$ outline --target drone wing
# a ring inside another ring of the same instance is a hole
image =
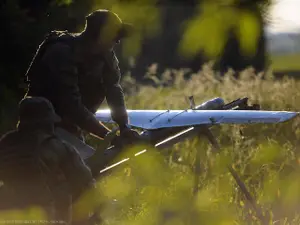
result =
[[[242,124],[265,123],[280,123],[291,119],[299,115],[299,112],[279,111],[265,111],[243,110],[127,110],[129,118],[130,124],[132,126],[149,130],[154,129],[176,127],[181,127],[201,125],[208,124],[206,125],[223,124]],[[111,117],[110,110],[106,109],[104,110],[98,110],[96,113],[96,118],[100,121],[106,123],[114,123]]]

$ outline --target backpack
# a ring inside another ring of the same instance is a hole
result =
[[[0,209],[6,208],[25,207],[29,204],[36,204],[44,205],[51,202],[53,200],[51,190],[47,182],[47,177],[51,171],[40,159],[38,151],[43,144],[56,136],[52,135],[47,136],[40,140],[33,136],[26,135],[23,137],[17,131],[11,132],[4,136],[0,141],[0,178],[2,185],[0,188]]]
[[[27,84],[31,81],[32,77],[38,73],[38,66],[37,66],[39,61],[43,56],[46,50],[49,45],[54,44],[58,42],[62,42],[68,45],[72,48],[72,44],[74,39],[73,35],[67,31],[59,31],[53,30],[55,31],[50,31],[45,37],[41,44],[39,46],[32,61],[31,62],[28,69],[27,70],[25,76],[25,83],[27,83]]]

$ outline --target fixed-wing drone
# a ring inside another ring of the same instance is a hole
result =
[[[190,108],[183,110],[127,110],[129,118],[129,124],[134,128],[142,129],[141,138],[145,140],[156,148],[166,148],[180,142],[185,139],[200,135],[207,137],[216,150],[219,148],[218,144],[215,138],[211,133],[210,128],[215,125],[228,124],[253,124],[262,123],[271,124],[284,122],[290,120],[300,114],[300,112],[280,111],[268,111],[260,110],[260,105],[256,104],[252,105],[248,105],[248,98],[240,98],[229,103],[225,104],[224,100],[220,97],[209,100],[198,106],[195,105],[193,96],[189,96]],[[104,123],[115,123],[112,119],[111,114],[109,109],[97,110],[95,117],[100,121]],[[100,173],[102,173],[130,159],[126,157],[126,159],[102,169]],[[86,158],[93,154],[93,152],[80,152]],[[143,150],[136,153],[135,156],[145,153],[148,150]],[[108,155],[111,149],[106,149]]]
[[[217,143],[209,128],[215,125],[226,124],[241,124],[268,123],[268,124],[285,122],[299,115],[299,112],[281,111],[263,111],[258,104],[248,105],[248,98],[237,99],[227,104],[225,104],[223,99],[218,97],[210,100],[200,105],[195,106],[193,95],[189,97],[190,104],[190,108],[183,110],[128,110],[129,124],[134,128],[142,129],[141,137],[146,140],[157,148],[163,148],[168,147],[180,142],[186,138],[190,138],[196,135],[205,135],[214,147],[218,148]],[[115,123],[111,117],[110,110],[106,109],[96,111],[96,118],[103,123]],[[147,151],[143,150],[135,155],[139,155]],[[103,172],[112,167],[109,167],[101,171]]]
[[[260,105],[256,104],[252,105],[248,105],[248,98],[240,98],[231,102],[226,105],[222,98],[214,98],[196,107],[193,96],[189,96],[190,108],[183,110],[128,110],[129,124],[134,128],[142,129],[141,137],[158,149],[169,147],[184,140],[198,135],[206,137],[213,146],[215,150],[220,150],[218,143],[210,130],[211,126],[225,124],[255,124],[259,123],[268,124],[281,123],[292,119],[299,115],[299,112],[281,111],[268,111],[260,110]],[[232,167],[228,165],[229,172],[231,173],[246,198],[251,204],[256,212],[258,217],[264,221],[264,216],[255,201],[238,175]],[[114,123],[111,117],[110,110],[105,109],[96,111],[96,118],[103,123]],[[196,158],[194,168],[195,176],[194,193],[198,193],[200,166],[200,154]],[[100,174],[108,170],[129,160],[131,158],[126,158],[119,162],[104,168],[100,171]],[[145,148],[134,155],[134,157],[147,152]],[[106,149],[108,155],[111,149]]]
[[[215,98],[196,106],[194,102],[193,96],[189,96],[190,108],[183,110],[127,110],[129,118],[129,124],[134,128],[142,129],[141,138],[151,145],[158,149],[166,148],[171,146],[184,140],[198,135],[206,137],[213,146],[215,150],[219,150],[220,148],[216,139],[213,135],[210,129],[213,125],[230,124],[253,124],[262,123],[269,124],[285,122],[294,118],[300,114],[299,112],[281,111],[268,111],[260,110],[259,104],[248,105],[248,98],[238,99],[226,104],[222,98]],[[248,200],[252,205],[260,218],[263,218],[262,214],[257,206],[255,201],[233,168],[228,164],[229,172],[232,174],[238,185]],[[96,111],[96,118],[103,123],[115,123],[112,119],[110,110],[105,109]],[[112,146],[104,151],[103,157],[108,159],[108,162],[112,162],[121,150]],[[200,154],[196,158],[194,167],[195,176],[194,193],[197,193],[199,185],[200,161]],[[96,173],[102,174],[123,163],[131,158],[126,158],[112,165],[105,164],[97,167]],[[83,148],[79,150],[84,159],[92,156],[95,152]],[[140,150],[133,157],[146,153],[147,149]]]

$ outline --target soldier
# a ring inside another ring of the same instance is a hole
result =
[[[119,43],[124,38],[131,34],[132,30],[132,26],[122,22],[118,15],[108,10],[98,10],[86,16],[86,25],[84,30],[78,34],[71,34],[66,31],[54,31],[49,34],[40,46],[27,72],[27,77],[29,84],[27,95],[34,96],[41,96],[47,98],[53,105],[57,114],[62,118],[62,122],[56,125],[58,127],[68,131],[83,141],[82,131],[85,131],[103,140],[110,130],[97,120],[94,115],[96,111],[100,106],[105,98],[111,110],[113,120],[119,125],[120,131],[120,135],[131,140],[138,139],[139,135],[136,131],[132,130],[128,124],[128,117],[124,100],[124,94],[119,82],[121,75],[117,58],[114,51],[114,46]]]
[[[36,206],[40,207],[47,212],[48,218],[67,222],[71,222],[71,206],[84,192],[94,188],[94,180],[89,168],[84,163],[76,150],[68,144],[59,139],[54,132],[54,122],[58,122],[60,119],[55,113],[51,103],[46,99],[38,97],[31,98],[27,97],[20,102],[19,107],[19,122],[16,130],[9,132],[2,137],[0,141],[0,179],[2,182],[0,189],[0,209],[4,210],[17,209],[21,210],[31,206]]]

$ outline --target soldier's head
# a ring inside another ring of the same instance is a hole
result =
[[[22,99],[19,104],[19,119],[18,128],[27,127],[41,128],[48,127],[53,128],[54,124],[61,121],[60,117],[56,114],[52,104],[46,99],[41,97],[27,97],[23,99]]]
[[[105,9],[101,9],[93,12],[86,17],[86,23],[84,31],[81,33],[94,43],[94,48],[100,47],[98,48],[106,48],[110,49],[114,47],[114,45],[120,43],[121,39],[125,38],[132,34],[133,30],[133,26],[130,24],[122,22],[122,21],[117,14]]]

